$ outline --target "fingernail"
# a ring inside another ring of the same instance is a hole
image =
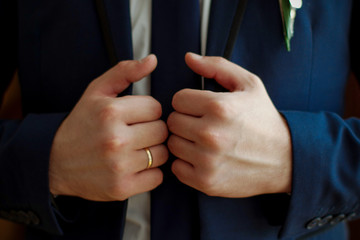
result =
[[[193,58],[197,60],[202,58],[202,56],[198,54],[192,52],[188,52],[189,55]]]
[[[153,55],[154,57],[154,54],[151,54],[147,56],[142,59],[139,60],[140,63],[144,63],[148,61]]]

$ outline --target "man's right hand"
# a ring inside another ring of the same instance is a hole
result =
[[[52,194],[76,196],[95,201],[105,201],[124,200],[133,195],[151,190],[161,184],[163,176],[161,170],[156,167],[165,163],[168,157],[168,150],[162,143],[166,140],[168,133],[166,124],[159,119],[162,113],[160,102],[148,96],[133,96],[117,97],[128,85],[141,79],[152,72],[156,68],[157,62],[155,55],[151,55],[139,61],[122,61],[90,84],[77,104],[59,128],[55,136],[51,150],[49,172],[49,180],[50,190]],[[149,147],[153,157],[153,166],[147,170],[148,158],[144,148]]]

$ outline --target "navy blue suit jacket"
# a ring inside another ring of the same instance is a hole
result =
[[[313,239],[345,239],[346,234],[344,220],[360,215],[360,119],[342,119],[345,84],[351,71],[358,75],[360,69],[358,39],[353,33],[359,29],[359,20],[353,12],[359,7],[350,0],[303,0],[303,7],[297,11],[294,37],[291,41],[291,52],[286,51],[278,0],[249,0],[231,60],[259,76],[263,81],[274,104],[287,120],[291,133],[293,152],[293,179],[291,196],[279,194],[259,196],[241,199],[227,199],[207,196],[181,184],[170,172],[165,175],[164,183],[152,193],[152,239],[296,239],[307,236]],[[89,0],[28,0],[6,1],[0,0],[0,9],[3,44],[1,57],[8,62],[1,67],[0,89],[2,94],[15,68],[19,71],[24,119],[20,121],[0,120],[0,217],[28,224],[28,239],[121,239],[127,202],[98,203],[72,197],[60,197],[57,201],[58,209],[51,204],[48,182],[48,166],[50,149],[55,132],[90,82],[110,67],[94,2]],[[223,54],[238,0],[213,0],[208,35],[207,56],[219,56]],[[104,0],[117,56],[120,60],[132,58],[131,31],[128,4],[126,0]],[[214,82],[208,81],[205,85],[205,89],[215,89]]]

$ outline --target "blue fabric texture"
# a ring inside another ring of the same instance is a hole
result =
[[[291,134],[293,151],[293,178],[291,195],[277,194],[240,199],[231,199],[210,197],[184,186],[171,174],[166,175],[164,184],[152,193],[153,208],[161,212],[157,215],[152,234],[153,239],[217,239],[250,239],[261,240],[284,239],[288,240],[303,239],[346,239],[345,220],[360,214],[360,119],[343,119],[344,93],[346,82],[351,71],[358,75],[360,70],[358,39],[357,35],[360,21],[356,15],[359,10],[358,1],[346,0],[303,0],[303,7],[297,11],[290,53],[285,49],[279,4],[277,0],[254,0],[248,2],[231,60],[259,76],[262,80],[274,104],[288,122]],[[6,1],[0,0],[0,5],[9,11],[0,10],[2,15],[11,13],[10,21],[0,23],[6,25],[4,35],[18,42],[17,46],[10,44],[4,58],[17,51],[17,60],[1,69],[1,90],[8,84],[9,72],[13,71],[15,62],[21,86],[24,120],[0,120],[0,217],[16,221],[23,220],[28,224],[27,239],[121,239],[126,211],[126,202],[99,203],[71,197],[59,199],[59,210],[51,206],[48,185],[48,161],[53,137],[61,122],[72,109],[90,82],[107,70],[110,66],[103,40],[94,2],[86,0],[69,1],[59,0],[17,0],[15,7]],[[207,49],[207,56],[219,56],[223,54],[238,0],[212,0]],[[117,57],[121,60],[132,58],[131,32],[128,0],[104,0]],[[178,81],[175,89],[172,84],[153,85],[153,93],[166,102],[178,88],[187,87],[199,88],[197,84],[183,86]],[[215,82],[207,79],[204,86],[208,90],[218,89]],[[323,220],[323,224],[312,224],[316,219]],[[179,24],[179,31],[188,31]]]
[[[201,80],[200,76],[191,71],[186,65],[184,59],[186,52],[200,52],[200,14],[199,1],[187,0],[152,0],[152,17],[151,52],[157,56],[158,62],[157,67],[151,75],[151,95],[162,104],[162,119],[165,121],[173,110],[171,105],[172,101],[172,96],[178,91],[185,88],[199,89],[201,86]],[[176,157],[170,155],[168,163],[161,167],[164,174],[164,182],[156,189],[152,193],[152,199],[159,199],[155,201],[151,200],[151,239],[181,239],[185,236],[196,238],[199,234],[198,214],[197,205],[197,192],[190,188],[178,182],[171,171],[171,164]],[[167,231],[162,231],[162,229],[167,229]],[[163,198],[166,194],[167,198]]]

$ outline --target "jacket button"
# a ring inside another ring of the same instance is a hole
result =
[[[28,215],[30,219],[30,223],[34,225],[38,225],[40,224],[40,220],[37,215],[33,212],[32,211],[28,211]]]
[[[309,222],[306,226],[307,229],[310,230],[314,228],[319,226],[319,222],[320,223],[322,219],[319,217],[318,217],[314,219]]]
[[[319,227],[323,226],[327,224],[332,220],[333,220],[334,217],[332,215],[328,215],[328,216],[322,218],[318,225]]]
[[[8,219],[9,220],[15,222],[16,222],[20,221],[18,219],[17,211],[12,210],[9,212]]]
[[[351,213],[346,216],[346,220],[349,220],[350,221],[356,218],[357,214],[354,212],[352,213]]]
[[[9,219],[10,217],[10,216],[9,212],[2,210],[0,210],[0,215],[2,218]]]
[[[330,222],[331,225],[334,225],[346,219],[346,218],[345,214],[340,214],[337,216],[332,220]]]
[[[23,211],[18,211],[17,214],[17,220],[19,223],[23,223],[27,225],[29,225],[31,222],[29,215]]]
[[[0,217],[4,218],[11,221],[19,223],[28,225],[32,224],[33,225],[38,225],[40,224],[40,220],[36,214],[34,212],[30,211],[27,212],[23,211],[17,211],[13,210],[9,211],[0,210]]]

